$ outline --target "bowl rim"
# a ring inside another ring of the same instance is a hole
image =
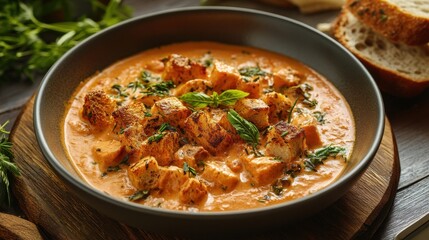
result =
[[[246,8],[225,6],[195,6],[191,7],[182,7],[159,11],[134,17],[102,30],[92,35],[81,42],[68,51],[58,60],[51,67],[45,75],[40,85],[35,99],[33,120],[35,133],[38,144],[49,164],[61,178],[65,179],[68,183],[101,201],[105,201],[118,207],[142,213],[147,213],[159,215],[175,215],[176,217],[195,218],[199,219],[219,217],[221,218],[234,216],[247,215],[264,212],[276,211],[277,209],[303,204],[310,198],[319,198],[328,192],[330,192],[345,184],[358,175],[361,174],[370,163],[375,155],[380,145],[384,131],[384,107],[381,94],[373,78],[361,62],[343,46],[327,35],[300,21],[277,14],[264,11]],[[208,212],[197,212],[149,207],[141,204],[123,200],[106,194],[84,182],[84,180],[74,176],[57,160],[54,154],[50,149],[46,139],[42,130],[41,116],[42,100],[47,86],[51,77],[59,65],[78,48],[86,43],[103,36],[112,29],[120,28],[131,23],[154,17],[160,17],[166,15],[189,12],[205,12],[203,11],[215,12],[215,11],[244,14],[258,15],[292,23],[304,29],[311,32],[324,40],[329,42],[339,48],[353,60],[365,74],[374,91],[377,101],[377,112],[380,115],[377,122],[377,129],[374,140],[369,150],[356,166],[350,171],[340,176],[344,181],[335,181],[324,188],[312,194],[292,200],[261,207],[248,209]]]

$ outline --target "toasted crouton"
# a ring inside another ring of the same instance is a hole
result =
[[[201,146],[196,146],[188,144],[187,144],[183,146],[174,154],[174,160],[171,164],[180,167],[182,167],[185,162],[190,166],[194,168],[197,168],[198,162],[205,160],[209,155],[208,151],[207,151]]]
[[[218,92],[219,93],[226,90],[231,89],[235,89],[237,85],[237,83],[240,79],[240,76],[237,70],[234,69],[234,68],[223,63],[218,61],[214,61],[213,65],[213,69],[210,76],[210,80],[212,81],[214,91]]]
[[[239,181],[238,176],[228,168],[225,164],[219,162],[211,161],[209,162],[205,162],[204,167],[204,171],[200,176],[204,179],[213,184],[212,188],[215,192],[217,190],[222,193],[231,191],[235,188]]]
[[[262,96],[261,99],[268,105],[270,109],[269,114],[269,123],[274,124],[281,120],[285,120],[288,118],[289,112],[290,109],[293,104],[291,100],[282,94],[275,92],[271,92]]]
[[[172,80],[175,85],[179,85],[190,80],[197,79],[207,79],[207,72],[206,67],[202,64],[198,62],[177,54],[173,54],[168,57],[168,59],[165,64],[165,68],[162,76],[164,80]]]
[[[93,155],[95,160],[96,160],[100,167],[100,169],[104,170],[110,166],[114,166],[118,165],[121,161],[122,160],[120,156],[123,150],[123,146],[122,146],[121,142],[120,142],[116,140],[109,140],[105,141],[98,141],[93,145],[92,150]]]
[[[301,73],[289,67],[287,68],[283,68],[277,71],[273,72],[272,76],[273,80],[273,86],[276,91],[280,91],[282,88],[287,87],[297,86],[299,84],[304,80],[305,76]]]
[[[145,105],[139,102],[134,102],[130,104],[122,107],[113,112],[112,115],[115,121],[117,130],[120,129],[124,129],[135,123],[138,123],[143,124],[145,116],[145,114],[147,111]]]
[[[258,186],[265,185],[271,183],[276,179],[281,176],[285,167],[285,162],[277,160],[276,158],[270,157],[266,157],[250,158],[244,157],[242,160],[244,166],[247,171],[250,174],[252,183]]]
[[[191,204],[197,204],[203,201],[207,196],[207,190],[206,186],[197,179],[193,178],[189,178],[184,184],[180,190],[179,195],[179,199],[182,203]]]
[[[148,156],[138,161],[133,164],[131,164],[128,170],[128,175],[132,185],[138,189],[145,190],[149,190],[154,188],[158,186],[158,182],[160,175],[160,169],[157,162],[155,158],[151,156]]]
[[[156,135],[162,134],[163,136],[157,142],[157,138],[153,138],[155,135],[151,136],[143,142],[141,146],[138,150],[140,156],[151,156],[155,157],[157,161],[160,166],[166,166],[170,165],[174,158],[174,154],[179,148],[179,134],[176,132],[165,132],[163,133],[156,133]]]
[[[237,86],[235,87],[239,90],[249,93],[248,97],[251,98],[258,98],[261,96],[261,92],[262,86],[257,78],[249,80],[242,78],[241,79],[237,81]]]
[[[311,149],[317,148],[322,146],[322,142],[319,131],[317,126],[318,124],[317,119],[312,115],[306,113],[302,113],[297,115],[293,118],[292,123],[293,125],[303,129],[305,134],[305,142],[307,147]]]
[[[116,125],[115,128],[115,132],[118,134],[123,145],[125,145],[128,152],[131,152],[139,147],[146,138],[154,133],[162,123],[163,119],[158,115],[147,117],[145,116],[147,111],[143,103],[135,102],[120,108],[112,113]]]
[[[167,167],[161,167],[160,172],[160,177],[158,183],[158,188],[162,194],[177,194],[183,185],[189,178],[189,176],[182,170],[184,169],[174,166],[171,166]]]
[[[245,98],[247,99],[242,99],[237,102],[234,107],[234,110],[241,116],[247,120],[255,124],[258,129],[263,129],[269,126],[268,114],[270,109],[268,105],[263,101],[259,99],[251,99]]]
[[[266,153],[270,156],[276,157],[282,160],[287,163],[292,161],[298,157],[299,157],[302,152],[303,148],[304,136],[304,131],[301,129],[282,121],[268,129],[267,134]]]
[[[207,94],[211,94],[213,88],[212,87],[212,82],[207,80],[201,79],[195,79],[187,82],[177,87],[174,94],[175,96],[179,97],[186,93],[191,92],[202,92]]]
[[[167,122],[174,126],[181,126],[183,122],[191,113],[191,111],[186,107],[185,107],[179,99],[175,97],[170,97],[162,99],[156,102],[151,109],[152,116],[158,114],[162,116],[165,120]]]
[[[98,129],[103,129],[113,124],[112,112],[115,110],[116,105],[113,100],[110,99],[104,91],[100,90],[96,90],[88,93],[85,97],[84,102],[82,114],[83,118],[89,120],[90,124]]]
[[[203,147],[212,154],[214,154],[225,151],[232,143],[232,138],[230,134],[218,124],[211,119],[208,113],[200,111],[192,113],[185,121],[184,124],[184,129],[189,138],[195,141],[195,142]]]

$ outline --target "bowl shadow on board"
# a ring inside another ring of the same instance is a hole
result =
[[[276,15],[252,10],[224,7],[194,7],[152,14],[129,20],[96,34],[83,42],[64,55],[47,73],[42,83],[36,98],[34,113],[34,122],[37,139],[44,155],[57,174],[67,183],[77,196],[101,213],[123,223],[150,231],[174,234],[187,234],[192,228],[192,234],[215,234],[235,232],[261,231],[268,229],[278,229],[277,227],[314,214],[325,208],[341,197],[359,178],[373,158],[380,143],[384,127],[384,111],[381,97],[373,80],[363,66],[346,50],[330,38],[298,22]],[[311,67],[331,81],[347,100],[355,117],[356,129],[356,142],[344,174],[334,183],[321,191],[300,199],[268,207],[240,211],[205,213],[194,213],[151,208],[113,198],[91,187],[81,180],[69,162],[61,142],[61,131],[59,123],[63,117],[65,109],[64,105],[80,82],[117,61],[144,50],[167,44],[186,41],[214,41],[229,44],[253,46],[283,54],[296,59]]]

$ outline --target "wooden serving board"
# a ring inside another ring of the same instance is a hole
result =
[[[33,113],[34,97],[24,108],[22,113],[18,119],[11,134],[11,140],[14,144],[15,160],[21,171],[21,176],[16,178],[13,187],[13,192],[21,209],[27,219],[35,224],[42,231],[43,235],[50,239],[182,239],[178,237],[163,235],[159,233],[150,233],[121,224],[97,212],[74,195],[54,172],[42,155],[34,134],[33,121]],[[382,142],[375,158],[365,173],[353,188],[330,207],[312,217],[292,225],[287,225],[280,229],[267,229],[267,232],[243,237],[248,239],[369,239],[374,233],[382,222],[389,211],[395,196],[400,174],[400,169],[397,149],[395,140],[390,124],[386,118],[386,125]],[[199,236],[199,240],[207,236]]]

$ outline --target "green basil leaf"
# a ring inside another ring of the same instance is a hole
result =
[[[252,146],[256,146],[259,142],[259,132],[256,126],[252,123],[243,118],[235,111],[231,109],[230,109],[227,115],[228,120],[236,130],[240,137],[248,143],[252,145]]]
[[[193,107],[198,108],[202,108],[207,106],[213,103],[213,101],[211,97],[203,93],[199,92],[190,92],[181,96],[180,99],[185,102],[189,104]]]
[[[234,89],[230,89],[223,92],[219,95],[219,104],[229,106],[229,105],[233,105],[239,100],[249,95],[249,93],[239,90]]]

